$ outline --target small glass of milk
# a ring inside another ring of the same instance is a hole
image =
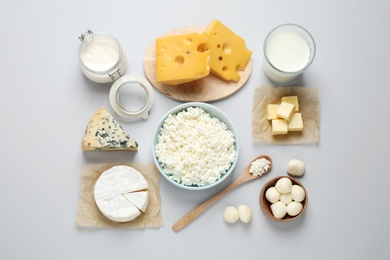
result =
[[[281,84],[291,82],[307,68],[310,66],[315,56],[316,50],[315,41],[309,32],[301,26],[294,24],[283,24],[273,29],[267,36],[264,42],[263,48],[264,54],[263,69],[268,78],[277,83]]]
[[[89,30],[84,34],[82,34],[80,38],[81,42],[79,49],[79,58],[81,66],[81,69],[85,76],[91,80],[98,83],[107,83],[112,82],[119,78],[124,72],[126,65],[126,58],[123,50],[119,42],[115,38],[108,34],[104,33],[95,33]]]

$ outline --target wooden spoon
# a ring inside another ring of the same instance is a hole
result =
[[[265,155],[262,155],[257,157],[250,163],[236,180],[223,190],[214,196],[197,207],[188,213],[176,222],[172,227],[173,231],[177,232],[186,226],[193,220],[206,210],[208,208],[229,192],[240,185],[258,178],[261,176],[256,176],[251,173],[250,172],[251,163],[258,159],[264,158],[271,162],[269,169],[263,175],[267,173],[271,170],[272,166],[272,161],[270,157]]]

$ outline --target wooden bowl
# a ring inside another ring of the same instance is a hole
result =
[[[279,176],[272,179],[265,184],[262,189],[260,193],[260,205],[265,215],[266,215],[271,219],[278,222],[286,222],[291,221],[300,217],[305,211],[308,204],[308,195],[306,190],[304,186],[297,180],[291,177],[287,176]],[[302,187],[305,192],[305,197],[303,201],[301,202],[303,207],[301,212],[298,215],[294,216],[290,216],[287,214],[281,219],[274,217],[270,207],[271,203],[266,199],[265,194],[268,188],[273,187],[274,187],[277,181],[282,178],[287,178],[291,180],[293,185],[298,185]]]

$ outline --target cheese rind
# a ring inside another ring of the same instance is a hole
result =
[[[277,111],[276,112],[277,117],[284,119],[288,121],[290,120],[293,115],[295,111],[295,106],[292,104],[286,102],[282,102],[279,107]]]
[[[94,191],[94,198],[97,206],[101,213],[109,219],[118,222],[128,222],[138,217],[142,213],[140,212],[146,210],[148,203],[148,197],[144,196],[144,192],[147,192],[148,185],[142,174],[133,168],[128,166],[120,165],[119,166],[115,166],[103,172],[99,177],[95,184]],[[136,201],[129,200],[125,195],[131,193],[143,193],[139,196],[138,196]]]
[[[273,119],[272,122],[272,135],[278,135],[287,134],[288,132],[288,124],[286,120],[282,119]]]
[[[267,107],[267,119],[269,120],[276,119],[278,118],[276,113],[279,107],[279,104],[268,104]]]
[[[238,71],[245,69],[251,57],[252,51],[248,50],[246,46],[245,40],[238,35],[218,20],[214,20],[208,24],[205,30],[208,36],[208,43],[207,45],[210,50],[210,67],[212,73],[225,80],[239,81],[240,77]]]
[[[303,123],[302,114],[300,113],[294,113],[294,114],[288,123],[288,131],[302,131],[303,129]]]
[[[97,110],[88,123],[85,130],[84,135],[81,142],[81,148],[83,151],[104,150],[123,150],[134,151],[138,150],[138,143],[127,132],[114,118],[111,114],[109,114],[103,106]]]
[[[281,98],[281,102],[284,102],[292,104],[295,106],[295,112],[299,112],[299,105],[298,96],[285,96]]]
[[[157,81],[169,85],[177,85],[193,81],[206,76],[210,73],[209,61],[210,57],[209,51],[206,49],[207,37],[206,33],[187,33],[185,34],[181,34],[162,37],[156,39],[156,69]]]

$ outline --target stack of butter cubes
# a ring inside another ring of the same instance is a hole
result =
[[[280,104],[267,104],[267,119],[271,121],[272,125],[272,135],[284,135],[290,132],[301,132],[303,129],[303,123],[302,114],[300,113],[299,106],[298,96],[285,96],[280,99]]]

